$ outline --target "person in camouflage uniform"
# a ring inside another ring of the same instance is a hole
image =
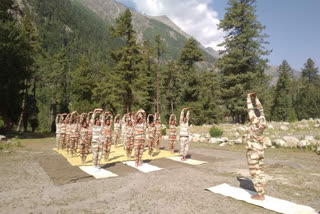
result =
[[[162,135],[162,128],[160,114],[158,113],[155,114],[156,118],[156,122],[155,125],[156,131],[156,135],[155,139],[156,143],[156,148],[159,152],[160,148],[160,144]]]
[[[84,117],[87,115],[85,113],[80,116],[82,116],[81,121],[80,136],[79,149],[80,157],[83,165],[84,163],[85,165],[87,154],[88,156],[89,141],[88,130],[88,126],[87,121]]]
[[[66,120],[67,120],[66,129],[66,138],[65,142],[67,153],[69,154],[70,151],[69,146],[70,148],[71,133],[72,123],[71,125],[72,121],[71,114],[72,113],[68,114]]]
[[[145,111],[141,109],[136,113],[135,117],[136,121],[134,128],[134,140],[135,158],[135,167],[142,166],[141,160],[143,153],[146,135],[145,133],[146,129],[145,121],[146,115]]]
[[[172,114],[171,113],[169,120],[169,139],[170,149],[171,153],[174,153],[174,145],[176,141],[176,115]]]
[[[56,127],[56,146],[58,150],[59,148],[60,137],[61,129],[61,123],[62,125],[61,120],[62,122],[61,118],[61,114],[58,114],[56,117],[55,121]]]
[[[118,142],[120,138],[121,132],[121,125],[119,120],[120,116],[120,114],[117,114],[115,117],[114,122],[115,120],[114,125],[114,144],[116,149],[118,146]]]
[[[81,126],[80,121],[80,116],[78,116],[80,115],[76,116],[76,126],[75,131],[76,129],[76,135],[75,148],[74,150],[76,154],[78,151],[78,150],[80,139],[80,130]]]
[[[126,129],[127,131],[126,127],[128,123],[128,120],[130,120],[129,115],[130,114],[124,114],[121,121],[121,137],[124,150],[126,149],[127,140],[126,139]]]
[[[133,130],[134,132],[133,122],[130,118],[128,121],[128,124],[126,126],[126,132],[125,130],[126,135],[125,140],[126,138],[126,144],[125,146],[126,150],[127,158],[130,159],[132,153],[134,142],[134,135]]]
[[[248,129],[247,141],[246,142],[247,153],[247,157],[250,175],[253,177],[253,183],[255,188],[257,192],[257,195],[250,197],[253,199],[260,200],[264,200],[265,187],[264,166],[264,156],[263,137],[263,133],[267,126],[266,120],[264,115],[263,108],[256,94],[257,93],[249,93],[247,97],[247,105],[249,116],[250,121],[250,125]],[[256,109],[255,110],[252,103],[251,97],[255,98]]]
[[[93,165],[95,168],[99,168],[99,166],[102,156],[103,149],[104,131],[104,127],[103,129],[104,123],[104,117],[103,110],[101,109],[95,109],[92,116],[91,120],[92,126],[92,159]],[[96,118],[97,113],[98,114],[100,114],[100,116]]]
[[[61,122],[62,120],[60,130],[59,145],[58,149],[63,149],[65,148],[66,136],[66,130],[67,120],[66,118],[67,114],[62,114],[61,117]],[[64,117],[65,115],[65,119]]]
[[[185,111],[189,109],[185,108],[183,109],[182,110],[180,116],[180,147],[181,145],[180,154],[182,155],[181,160],[185,161],[189,146],[189,129],[188,131],[189,126],[189,124],[188,126],[190,113],[188,110],[185,118],[184,114],[185,116]]]
[[[154,116],[153,114],[149,114],[147,119],[148,129],[148,153],[151,159],[152,156],[155,142],[156,129],[155,127]],[[150,119],[152,116],[153,120],[151,121]]]
[[[89,149],[90,151],[92,140],[92,129],[93,123],[90,122],[93,112],[91,110],[88,114],[87,120],[88,128],[88,141]]]
[[[111,113],[110,112],[106,112],[105,114],[106,122],[105,120],[104,131],[104,139],[105,139],[103,147],[104,154],[104,160],[107,161],[108,161],[110,153],[112,142],[112,123],[113,117]]]
[[[71,117],[70,133],[70,137],[68,149],[68,153],[72,155],[70,156],[74,156],[76,153],[77,147],[76,149],[77,143],[77,141],[79,137],[77,118],[76,114],[79,114],[76,112],[72,112]]]

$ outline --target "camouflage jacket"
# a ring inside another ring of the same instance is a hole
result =
[[[126,132],[126,137],[129,138],[133,137],[133,130],[134,130],[133,126],[126,126],[126,130],[125,134]]]
[[[169,136],[176,136],[176,126],[171,124],[169,126]]]
[[[112,134],[111,125],[105,125],[104,128],[104,137],[107,138],[111,138],[112,136]]]
[[[81,139],[83,139],[87,140],[88,138],[88,128],[81,127],[80,131]]]
[[[247,99],[247,105],[249,113],[250,124],[248,129],[247,144],[247,148],[257,149],[259,150],[263,149],[263,133],[267,126],[267,123],[264,114],[262,106],[258,98],[255,99],[257,108],[258,109],[260,113],[260,117],[257,117],[254,111],[254,110],[250,96]]]
[[[155,126],[151,127],[153,126],[149,126],[148,129],[148,138],[151,139],[155,138],[156,132],[156,127]]]
[[[62,134],[66,134],[66,125],[67,124],[63,123],[62,122],[61,127],[60,133]]]
[[[145,129],[146,131],[145,123],[137,123],[136,125],[135,123],[134,132],[134,138],[138,140],[142,140],[145,139]]]

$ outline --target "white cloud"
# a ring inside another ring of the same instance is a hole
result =
[[[166,15],[177,25],[184,31],[202,43],[206,47],[211,47],[217,50],[222,48],[216,46],[223,41],[224,32],[218,29],[217,25],[220,21],[217,17],[218,15],[216,11],[208,7],[212,0],[132,0],[136,6],[135,9],[141,13],[145,13],[152,16],[159,16]],[[128,0],[119,0],[117,1],[124,2]]]

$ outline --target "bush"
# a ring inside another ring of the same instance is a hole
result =
[[[216,126],[212,126],[209,131],[211,137],[218,137],[222,136],[223,132],[224,131],[220,128]]]

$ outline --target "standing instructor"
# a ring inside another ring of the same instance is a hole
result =
[[[258,194],[253,196],[250,198],[257,200],[264,200],[265,187],[264,166],[263,167],[264,161],[263,133],[267,126],[266,121],[263,110],[263,108],[256,94],[257,93],[249,93],[247,97],[247,106],[249,115],[250,123],[248,130],[247,142],[246,143],[247,153],[247,157],[250,175],[253,177],[253,183],[255,188]],[[255,98],[256,109],[254,109],[251,97]]]

